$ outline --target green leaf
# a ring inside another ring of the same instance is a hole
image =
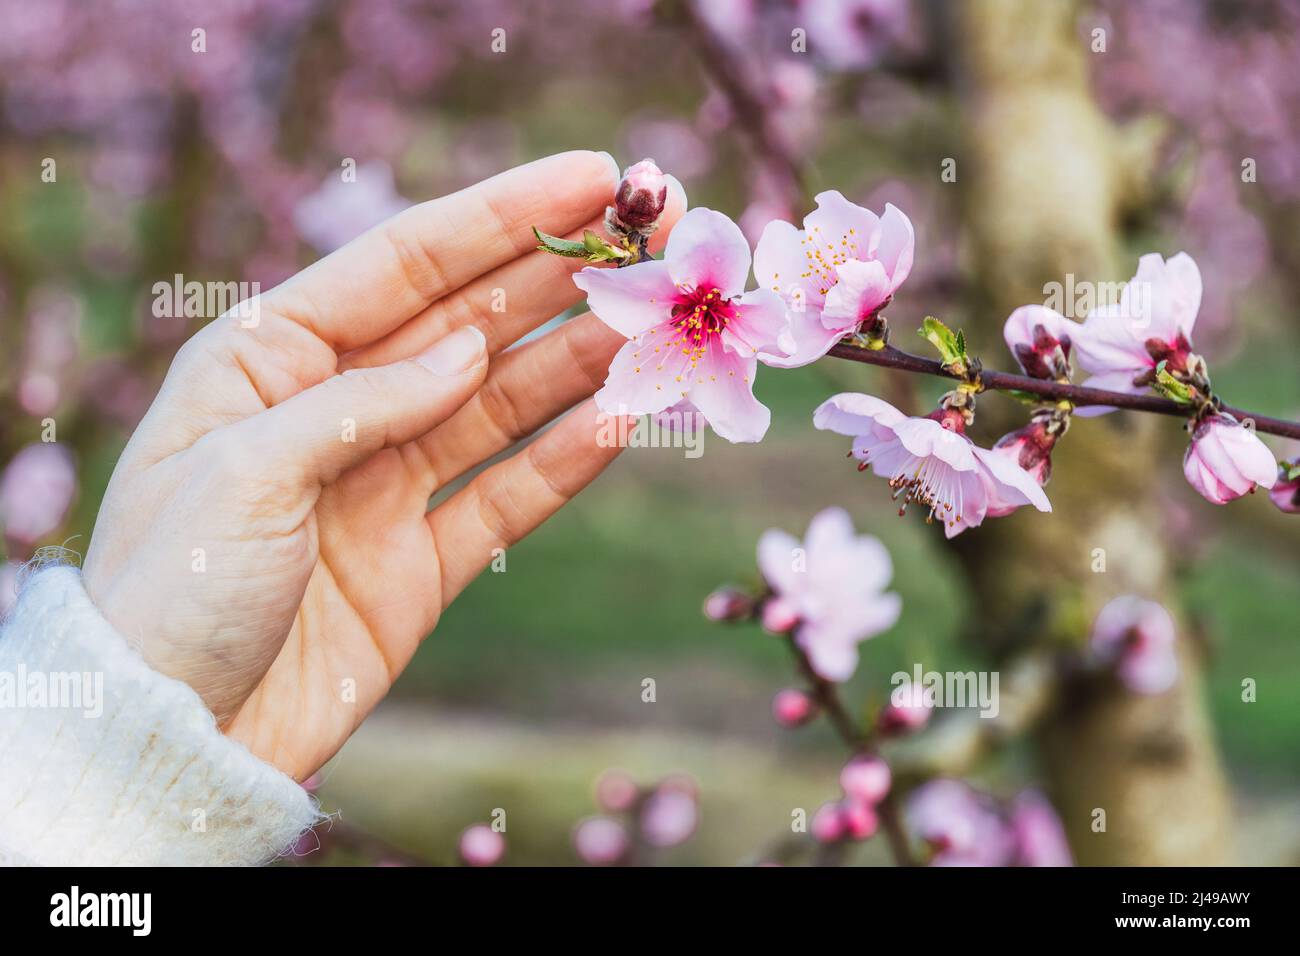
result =
[[[1177,379],[1166,370],[1164,360],[1156,367],[1156,377],[1152,387],[1163,396],[1177,402],[1188,404],[1192,403],[1195,393],[1191,387]]]
[[[1300,477],[1300,460],[1297,460],[1296,462],[1288,466],[1287,475],[1287,480],[1294,480]]]
[[[938,350],[945,365],[964,364],[967,359],[965,348],[964,333],[953,333],[944,323],[934,316],[926,316],[917,332]]]
[[[543,232],[534,226],[533,231],[539,242],[537,249],[566,257],[585,258],[589,257],[589,251],[583,243],[556,237]]]

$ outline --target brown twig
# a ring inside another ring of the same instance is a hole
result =
[[[860,730],[841,700],[836,685],[817,673],[807,655],[790,635],[788,642],[800,672],[808,683],[813,696],[843,741],[850,749],[853,755],[876,755],[876,745],[872,734]],[[879,818],[896,863],[900,866],[914,866],[915,864],[895,793],[891,790],[878,806]]]
[[[985,390],[1010,390],[1026,392],[1053,400],[1067,400],[1078,406],[1107,406],[1184,418],[1190,418],[1195,410],[1187,405],[1153,395],[1136,395],[1033,378],[1023,375],[984,369],[980,373],[980,380]],[[939,361],[911,354],[890,346],[875,350],[848,343],[834,345],[828,354],[835,357],[893,369],[954,379],[959,377],[945,369]],[[1300,440],[1300,423],[1270,417],[1224,405],[1219,409],[1242,421],[1251,420],[1256,431]]]

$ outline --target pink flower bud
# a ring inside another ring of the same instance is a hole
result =
[[[665,848],[679,845],[691,837],[698,823],[699,813],[694,795],[686,790],[662,786],[648,798],[642,808],[640,823],[642,835],[649,845]]]
[[[1070,356],[1073,335],[1078,326],[1057,312],[1044,306],[1030,305],[1015,309],[1004,325],[1004,340],[1025,374],[1038,379],[1068,381],[1071,373]]]
[[[580,822],[575,829],[573,837],[575,850],[580,859],[591,865],[611,865],[623,858],[627,852],[630,842],[627,832],[621,824],[607,817],[592,817]]]
[[[842,805],[838,802],[827,802],[814,815],[810,829],[811,834],[816,841],[823,844],[835,843],[844,838],[847,830],[847,822],[844,816]]]
[[[841,804],[841,817],[843,821],[846,837],[855,840],[865,840],[874,835],[878,827],[878,816],[873,806],[866,802],[849,798]]]
[[[639,787],[631,776],[620,770],[606,770],[597,780],[595,786],[595,798],[598,805],[605,810],[611,812],[622,812],[632,808],[639,796]]]
[[[1300,461],[1289,464],[1283,464],[1280,468],[1276,482],[1270,492],[1270,499],[1282,511],[1288,513],[1300,513]],[[1295,477],[1290,477],[1292,470],[1296,472]]]
[[[787,634],[793,631],[799,623],[800,618],[797,610],[791,602],[779,597],[772,597],[763,604],[761,615],[762,625],[765,630],[773,634]]]
[[[665,207],[668,185],[665,177],[653,160],[647,158],[625,170],[617,191],[615,209],[618,220],[631,230],[648,233],[656,227]]]
[[[840,777],[840,785],[846,796],[857,802],[874,805],[880,802],[889,791],[891,783],[890,769],[883,759],[873,755],[858,756],[849,761],[842,770]]]
[[[877,719],[877,726],[882,733],[893,736],[917,730],[926,725],[930,719],[933,702],[931,693],[920,684],[909,682],[892,690],[890,703],[881,710]]]
[[[1068,419],[1057,417],[1054,412],[1039,413],[1026,425],[1001,437],[990,451],[1010,459],[1037,482],[1040,487],[1046,485],[1051,475],[1051,453],[1058,439],[1064,432]],[[1009,514],[1026,502],[1022,495],[1006,497],[996,493],[989,500],[986,514],[990,517],[1000,517]]]
[[[476,824],[464,830],[459,839],[458,850],[461,859],[469,866],[491,866],[500,861],[505,853],[505,838],[486,824]]]
[[[735,621],[747,619],[752,614],[753,602],[748,595],[737,589],[728,587],[719,589],[711,593],[705,600],[703,611],[707,618],[714,621]]]
[[[816,716],[818,708],[811,696],[803,691],[795,689],[785,689],[778,692],[773,699],[772,708],[773,716],[779,725],[791,728],[804,725]]]
[[[1271,489],[1277,481],[1278,470],[1275,458],[1253,430],[1242,425],[1229,414],[1215,413],[1202,420],[1196,427],[1184,458],[1184,475],[1195,490],[1212,503],[1223,504],[1253,491],[1256,485]]]

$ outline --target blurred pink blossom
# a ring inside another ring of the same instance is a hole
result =
[[[688,790],[669,784],[662,784],[642,805],[639,822],[642,835],[646,842],[652,846],[663,848],[679,845],[691,837],[699,823],[699,812],[696,796]]]
[[[758,543],[758,567],[774,593],[791,607],[799,620],[794,639],[818,674],[830,681],[845,681],[854,673],[859,659],[858,644],[893,626],[901,610],[901,597],[885,590],[894,573],[889,553],[876,537],[856,535],[849,515],[841,508],[829,508],[813,516],[803,542],[776,528],[764,532]]]
[[[606,770],[597,780],[595,786],[595,800],[602,809],[612,812],[625,811],[632,809],[640,795],[640,789],[633,778],[628,774],[620,770]]]
[[[376,160],[357,167],[355,181],[344,181],[341,173],[331,173],[316,192],[303,198],[294,209],[293,221],[301,236],[323,254],[330,252],[408,207],[411,203],[396,192],[391,166],[380,160]]]
[[[617,862],[626,855],[630,845],[628,833],[622,824],[607,817],[593,817],[581,821],[575,829],[573,839],[576,852],[580,859],[592,865],[609,865]]]
[[[27,445],[17,453],[0,475],[0,523],[6,539],[21,548],[28,549],[59,528],[65,520],[77,491],[75,467],[71,453],[62,444],[41,442]]]
[[[1011,810],[1011,824],[1017,847],[1017,863],[1022,866],[1039,867],[1065,867],[1073,865],[1073,857],[1060,819],[1053,808],[1041,794],[1034,790],[1025,790],[1018,795]]]
[[[1171,688],[1177,679],[1178,665],[1175,646],[1176,630],[1172,616],[1161,604],[1131,595],[1125,595],[1114,599],[1102,608],[1094,621],[1090,641],[1093,651],[1104,664],[1115,667],[1117,675],[1128,689],[1138,694],[1160,694]]]
[[[461,858],[467,865],[479,867],[496,865],[503,857],[506,849],[505,838],[490,826],[485,824],[476,824],[463,831],[458,842],[458,852]]]

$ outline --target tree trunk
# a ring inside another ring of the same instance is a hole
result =
[[[1088,86],[1090,46],[1090,25],[1080,26],[1081,8],[1069,0],[971,0],[948,7],[965,122],[957,172],[975,287],[970,335],[999,368],[1008,362],[1000,337],[1001,324],[1014,306],[1045,301],[1045,282],[1125,280],[1137,263],[1117,254],[1117,223],[1135,174],[1121,134],[1095,106]],[[1054,456],[1055,474],[1048,490],[1055,512],[1046,516],[1027,509],[957,538],[979,596],[979,616],[995,655],[1018,643],[1082,647],[1093,615],[1112,597],[1131,592],[1170,604],[1173,596],[1160,512],[1153,498],[1155,463],[1175,452],[1157,447],[1170,423],[1124,413],[1075,423]],[[1083,864],[1134,865],[1222,864],[1230,857],[1229,800],[1203,698],[1197,650],[1182,639],[1179,685],[1164,696],[1144,697],[1115,690],[1067,688],[1039,735],[1040,752],[1053,800],[1062,813],[1077,860]],[[1027,419],[1024,410],[1004,398],[980,398],[977,432],[986,442]],[[1095,832],[1096,810],[1105,811],[1105,831]]]

